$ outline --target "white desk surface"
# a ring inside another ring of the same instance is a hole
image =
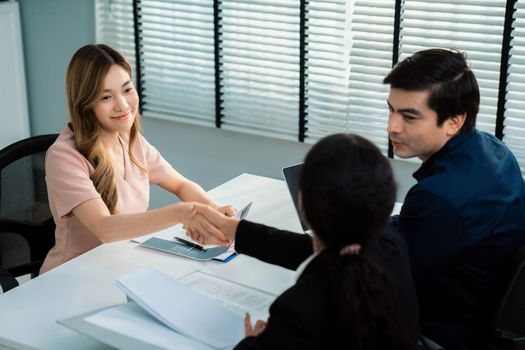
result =
[[[197,269],[228,279],[277,294],[292,285],[295,272],[265,263],[241,254],[226,264],[214,261],[198,262],[173,255],[139,247],[130,241],[123,241],[100,246],[0,296],[0,348],[31,349],[108,349],[104,344],[58,325],[56,320],[70,317],[104,307],[125,302],[125,296],[114,285],[118,277],[140,266],[151,266],[173,277],[177,278]],[[248,219],[301,233],[301,228],[288,191],[283,181],[247,174],[243,174],[210,191],[210,196],[220,204],[231,204],[239,208],[252,200],[253,204]]]

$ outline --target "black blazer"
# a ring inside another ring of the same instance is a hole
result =
[[[334,308],[330,288],[322,266],[322,253],[310,262],[295,284],[278,297],[271,306],[269,321],[265,330],[258,337],[247,337],[237,345],[235,349],[333,349],[338,348],[336,341]],[[252,256],[266,262],[292,269],[296,269],[301,263],[313,253],[312,241],[309,235],[299,234],[241,220],[237,230],[235,246],[238,252]],[[397,290],[392,292],[398,293],[405,314],[400,316],[400,322],[405,322],[413,335],[415,343],[419,333],[417,324],[417,300],[409,266],[407,251],[402,238],[389,230],[369,244],[366,251],[372,261],[389,276]]]

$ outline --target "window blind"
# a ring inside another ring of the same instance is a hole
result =
[[[423,48],[448,47],[466,51],[480,86],[481,104],[476,127],[493,134],[497,132],[517,156],[521,166],[525,170],[525,35],[525,4],[516,0],[508,66],[506,72],[506,53],[505,6],[513,0],[441,0],[431,1],[401,0],[278,0],[96,0],[97,41],[107,43],[119,49],[135,64],[135,41],[140,43],[139,50],[143,115],[211,126],[217,125],[226,129],[293,140],[300,139],[311,143],[328,134],[336,132],[354,132],[373,140],[386,154],[388,147],[386,128],[388,115],[385,103],[388,87],[382,85],[382,78],[390,71],[393,55],[399,54],[400,60]],[[134,2],[138,13],[138,39],[134,35]],[[508,77],[505,92],[500,92],[500,75]],[[399,1],[401,8],[399,19],[394,8]],[[400,23],[399,38],[394,23]]]
[[[503,135],[503,140],[516,156],[525,178],[525,3],[517,1],[514,16],[509,67],[509,71],[507,83],[506,104]]]
[[[386,101],[388,88],[382,84],[382,80],[388,73],[392,65],[392,53],[394,14],[395,1],[389,0],[350,1],[344,0],[311,0],[307,11],[308,27],[307,45],[308,49],[307,60],[307,85],[306,89],[307,103],[307,142],[314,142],[326,135],[338,132],[350,132],[357,133],[372,140],[386,153],[388,146],[388,139],[385,131],[388,117]]]
[[[140,0],[138,4],[140,15],[139,19],[140,33],[140,48],[143,95],[142,102],[144,116],[152,116],[195,124],[211,126],[215,125],[215,89],[213,0],[158,1],[150,0]]]
[[[221,84],[222,128],[293,140],[297,140],[299,107],[299,48],[300,2],[296,0],[222,0],[220,6],[220,29],[221,45],[220,50]]]
[[[136,60],[134,26],[133,13],[133,0],[97,0],[95,6],[96,32],[96,43],[104,43],[118,50],[126,56],[135,70],[136,66]],[[136,81],[137,76],[133,73],[133,80]]]
[[[495,128],[497,109],[502,38],[505,14],[506,0],[475,0],[463,1],[451,0],[423,1],[405,0],[401,20],[400,60],[422,49],[435,47],[454,48],[467,52],[469,61],[478,81],[481,98],[476,127],[481,130],[494,134]]]

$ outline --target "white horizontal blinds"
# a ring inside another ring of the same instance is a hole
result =
[[[386,102],[388,88],[381,83],[392,67],[392,54],[395,0],[310,0],[307,15],[309,25],[307,43],[308,50],[306,95],[307,99],[307,141],[313,142],[325,135],[337,132],[348,132],[357,133],[374,141],[386,155],[388,147],[386,129],[388,114]]]
[[[96,21],[96,42],[106,44],[116,49],[126,56],[130,62],[135,72],[136,66],[135,38],[134,33],[133,4],[133,0],[97,0],[95,5]],[[133,80],[136,81],[136,74],[133,74]]]
[[[400,59],[419,50],[432,47],[455,48],[466,53],[479,84],[481,97],[480,109],[477,119],[477,128],[494,134],[497,109],[501,52],[506,0],[466,0],[462,1],[452,0],[421,1],[405,0],[401,20]]]
[[[234,130],[293,140],[297,140],[298,134],[299,99],[299,52],[300,0],[222,0],[220,7],[221,40],[220,59],[221,68],[222,120],[224,129]]]
[[[215,124],[215,90],[213,0],[181,0],[163,1],[141,0],[139,4],[140,10],[141,45],[140,50],[142,64],[143,116],[152,116],[195,124],[211,126]]]
[[[352,34],[353,0],[334,0],[330,1],[316,0],[310,0],[307,8],[306,15],[308,26],[306,33],[307,48],[305,69],[307,73],[306,80],[305,96],[307,101],[306,116],[307,122],[306,126],[305,141],[314,142],[326,135],[337,132],[345,132],[348,126],[349,87],[350,66],[349,62],[352,45]]]
[[[525,178],[525,2],[518,1],[516,5],[516,11],[514,17],[509,65],[509,71],[506,98],[504,126],[503,132],[504,136],[503,140],[516,156]]]

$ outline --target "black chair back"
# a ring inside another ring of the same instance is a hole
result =
[[[56,139],[59,134],[50,134],[31,137],[17,142],[0,150],[0,267],[14,277],[30,274],[36,276],[50,248],[55,244],[55,225],[49,208],[45,178],[45,152]],[[2,287],[6,292],[6,286]]]

